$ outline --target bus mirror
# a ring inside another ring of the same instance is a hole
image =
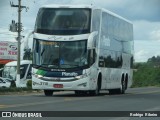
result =
[[[94,32],[93,32],[89,35],[88,40],[87,48],[89,49],[93,49],[94,45],[94,41],[93,40],[95,39],[93,39],[97,34],[98,36],[98,32],[96,31]]]

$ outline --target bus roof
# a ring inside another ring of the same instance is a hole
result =
[[[20,65],[28,64],[32,64],[32,61],[28,60],[21,60],[20,63]],[[9,62],[4,66],[17,66],[17,61],[11,61],[13,62]]]
[[[111,15],[121,19],[131,24],[132,24],[132,22],[121,16],[110,11],[106,9],[102,8],[101,8],[103,12],[105,12]]]
[[[44,8],[86,8],[95,9],[99,9],[103,11],[101,12],[105,12],[111,15],[121,19],[131,24],[132,24],[132,22],[128,20],[123,17],[116,14],[106,9],[94,6],[95,5],[62,5],[56,4],[52,4],[50,5],[45,5],[41,7]]]
[[[60,5],[56,4],[52,4],[50,5],[45,5],[41,7],[44,8],[93,8],[93,6],[91,5]]]

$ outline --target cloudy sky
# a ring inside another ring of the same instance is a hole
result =
[[[28,12],[25,11],[25,8],[22,12],[22,21],[24,28],[24,32],[23,34],[28,32],[29,31],[33,30],[36,17],[36,15],[40,6],[47,4],[91,4],[108,9],[109,10],[133,22],[134,28],[134,41],[135,61],[138,62],[145,62],[149,57],[160,55],[160,0],[22,0],[22,5],[29,7]],[[10,24],[12,19],[17,21],[17,17],[18,13],[16,8],[11,8],[10,5],[10,1],[13,1],[14,5],[18,3],[18,0],[0,0],[0,40],[14,40],[16,35],[18,35],[16,33],[12,33],[8,31],[9,25]]]

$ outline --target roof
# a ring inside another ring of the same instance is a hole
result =
[[[132,22],[121,16],[110,11],[106,9],[102,8],[101,8],[103,12],[109,13],[111,15],[121,19],[131,24],[132,24]]]
[[[41,7],[44,8],[93,8],[93,6],[91,5],[60,5],[56,4],[52,4],[50,5],[45,5]]]
[[[22,60],[21,62],[20,60],[20,65],[27,64],[31,64],[33,62],[29,60]],[[13,61],[8,63],[4,66],[17,66],[17,61]]]
[[[119,15],[112,12],[106,9],[98,7],[91,5],[64,5],[60,4],[62,5],[56,4],[52,4],[48,5],[45,5],[41,7],[44,8],[87,8],[94,9],[98,9],[102,10],[102,11],[114,16],[118,18],[122,19],[127,22],[131,24],[132,24],[132,22],[126,19],[121,16],[119,16]]]
[[[0,64],[5,64],[9,62],[14,61],[12,60],[0,59]]]

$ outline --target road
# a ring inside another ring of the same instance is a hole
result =
[[[43,93],[39,93],[19,95],[0,95],[0,111],[134,111],[160,111],[160,88],[156,87],[149,87],[147,88],[129,88],[126,92],[126,94],[120,95],[109,95],[107,91],[102,91],[99,96],[77,96],[72,92],[69,91],[65,92],[60,92],[54,93],[54,95],[50,97],[46,97]],[[115,117],[111,116],[113,117],[106,117],[108,118],[101,117],[99,118],[106,120],[108,119],[113,120],[139,120],[139,118],[137,117]],[[140,119],[157,120],[155,119],[160,120],[160,118],[156,117],[144,117]],[[97,112],[93,112],[93,114],[92,115],[87,117],[87,120],[94,119],[98,119],[98,115],[97,117],[92,118],[94,113],[95,115],[96,113]],[[81,117],[77,117],[76,120],[83,118]],[[56,119],[61,120],[58,116]],[[71,120],[68,116],[66,119]],[[62,114],[63,120],[64,118]]]

